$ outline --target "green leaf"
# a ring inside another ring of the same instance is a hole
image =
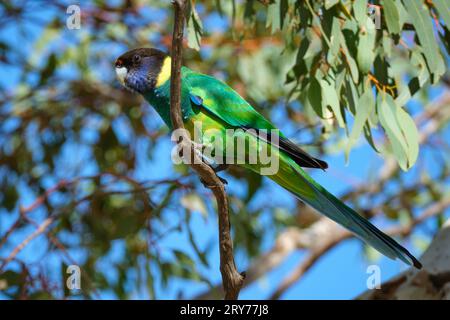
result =
[[[409,0],[407,1],[403,0],[405,7],[412,19],[412,22],[414,26],[428,65],[431,71],[435,76],[435,80],[441,76],[445,71],[445,65],[438,46],[436,40],[433,29],[432,21],[430,18],[429,12],[425,4],[422,0]]]
[[[335,5],[340,1],[338,0],[325,0],[325,9],[327,9],[327,10],[334,6]]]
[[[386,58],[390,58],[392,54],[393,42],[392,38],[391,38],[387,32],[383,32],[382,45],[384,54]]]
[[[419,153],[419,136],[417,127],[414,121],[408,113],[402,108],[397,108],[397,119],[401,126],[401,129],[408,145],[408,168],[412,167],[416,161]]]
[[[187,39],[188,45],[189,47],[198,51],[200,48],[201,43],[201,39],[203,32],[203,26],[200,18],[195,8],[195,4],[191,1],[189,19],[188,17],[187,26]]]
[[[345,83],[345,92],[349,110],[354,116],[356,113],[357,105],[359,98],[359,94],[357,89],[354,83],[350,78],[348,75],[348,79]]]
[[[335,66],[336,64],[337,59],[340,47],[341,38],[340,31],[341,27],[338,18],[334,17],[333,19],[330,40],[330,47],[327,54],[327,60],[330,65]]]
[[[414,89],[412,90],[406,85],[402,83],[401,82],[398,86],[397,96],[395,100],[397,105],[404,105],[408,102],[411,97],[412,93]]]
[[[346,75],[347,75],[346,70],[344,67],[336,76],[335,85],[337,92],[340,92],[342,88],[345,83]]]
[[[384,16],[387,26],[388,29],[391,34],[399,34],[401,31],[400,18],[399,13],[394,1],[392,0],[383,0],[383,10]]]
[[[310,104],[318,116],[322,118],[324,117],[324,114],[322,104],[322,91],[321,86],[319,82],[316,77],[313,77],[309,86],[308,91],[308,100]]]
[[[360,27],[359,38],[357,53],[357,58],[358,64],[362,73],[366,74],[369,72],[375,58],[375,52],[374,48],[375,44],[375,39],[376,31],[375,26],[373,22],[370,18],[366,18],[365,24]]]
[[[353,10],[355,18],[360,24],[365,24],[365,20],[367,19],[368,15],[368,11],[367,0],[355,0],[353,4]]]
[[[415,68],[415,72],[417,76],[410,81],[410,91],[411,97],[430,80],[430,74],[426,65],[427,65],[424,57],[419,50],[413,50],[411,54],[410,62]]]
[[[288,5],[288,0],[277,0],[280,1],[279,7],[280,6],[279,12],[280,20],[280,29],[282,29],[284,25],[285,20],[288,10],[289,6]]]
[[[405,171],[408,169],[408,145],[402,132],[400,128],[400,125],[397,120],[397,109],[398,107],[395,103],[394,99],[388,94],[383,93],[378,96],[377,106],[380,122],[383,127],[390,142],[392,147],[392,151],[398,162],[401,168]]]
[[[397,10],[399,14],[399,23],[401,31],[403,29],[403,25],[409,20],[409,15],[405,8],[404,7],[401,2],[396,0],[395,3]]]
[[[354,83],[357,84],[359,81],[359,71],[356,62],[352,56],[351,55],[349,50],[348,49],[344,35],[340,31],[342,49],[345,56],[343,59],[346,61],[348,66],[350,70],[350,73],[352,77]]]
[[[274,3],[270,4],[267,9],[266,24],[266,28],[270,27],[271,25],[271,32],[272,34],[281,29],[281,23],[280,18],[281,14],[280,9],[280,0],[279,0]]]
[[[366,139],[366,140],[373,149],[374,151],[378,153],[379,152],[377,148],[373,139],[372,132],[369,124],[367,122],[364,126],[364,135]]]
[[[347,160],[348,160],[348,156],[352,147],[356,142],[363,130],[365,124],[369,116],[373,109],[375,104],[374,97],[372,92],[369,88],[360,98],[358,102],[358,107],[356,110],[356,114],[353,127],[351,132],[349,138],[345,154]]]
[[[321,81],[320,79],[320,84],[322,91],[322,104],[323,108],[327,106],[330,106],[338,122],[338,124],[341,128],[345,128],[345,124],[343,116],[341,112],[340,104],[338,96],[335,87],[324,79],[322,79]]]

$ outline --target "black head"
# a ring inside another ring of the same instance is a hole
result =
[[[162,51],[152,48],[137,48],[129,51],[120,56],[115,63],[116,74],[123,85],[129,89],[141,93],[154,89],[157,84],[159,76],[163,68],[164,62],[169,56]]]

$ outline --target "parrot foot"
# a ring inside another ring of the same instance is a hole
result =
[[[216,174],[218,178],[224,185],[228,185],[228,181],[225,179],[217,175],[217,173],[221,171],[225,170],[230,166],[227,164],[220,164],[214,167],[210,164],[208,164],[213,170]],[[204,180],[200,178],[200,180],[205,187],[209,187]]]
[[[211,168],[213,169],[215,173],[217,173],[221,171],[227,170],[229,168],[229,164],[219,164],[216,166]]]
[[[218,178],[219,178],[224,185],[228,185],[228,181],[226,179],[222,178],[221,177],[217,175],[218,172],[223,171],[229,168],[229,164],[219,164],[214,167],[212,165],[211,167],[216,174]]]
[[[219,176],[217,176],[218,178],[224,185],[228,185],[228,181],[226,179],[222,178]],[[201,178],[200,177],[200,182],[202,183],[204,187],[208,188],[213,187],[209,185]]]
[[[228,185],[228,181],[226,179],[222,178],[219,176],[217,176],[221,182],[225,185]]]

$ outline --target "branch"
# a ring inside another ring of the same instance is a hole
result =
[[[19,252],[30,242],[38,236],[46,231],[49,225],[53,222],[53,218],[49,217],[50,218],[45,219],[43,223],[31,234],[19,245],[14,249],[11,253],[3,262],[0,267],[0,274],[2,273],[5,266],[16,257]]]
[[[43,204],[54,192],[58,191],[63,188],[78,181],[78,179],[68,181],[70,180],[61,180],[54,186],[45,191],[43,195],[39,196],[32,204],[26,207],[19,206],[19,216],[13,225],[6,231],[5,235],[1,238],[0,243],[0,248],[5,245],[11,234],[20,226],[27,214]],[[1,271],[7,263],[4,263],[0,269]],[[12,260],[11,258],[8,262]]]
[[[181,138],[178,142],[178,147],[182,150],[190,150],[190,159],[187,159],[188,155],[184,154],[182,156],[190,165],[213,193],[216,199],[218,208],[219,232],[220,265],[220,269],[222,276],[222,282],[225,289],[225,299],[237,299],[244,280],[243,276],[237,271],[233,254],[233,246],[230,231],[230,223],[227,197],[224,186],[211,167],[203,162],[197,154],[193,144],[189,138],[184,127],[181,111],[181,75],[182,53],[182,43],[185,19],[184,14],[186,7],[186,0],[174,0],[174,25],[172,43],[172,52],[170,88],[170,113],[173,130],[179,130]]]

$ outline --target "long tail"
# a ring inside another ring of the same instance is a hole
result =
[[[366,219],[361,216],[330,193],[324,188],[310,177],[304,170],[293,161],[283,154],[280,158],[280,169],[276,175],[270,176],[270,178],[285,188],[306,203],[321,213],[348,229],[367,243],[386,256],[394,260],[397,258],[408,264],[420,269],[422,265],[415,257],[393,239],[381,231]]]

